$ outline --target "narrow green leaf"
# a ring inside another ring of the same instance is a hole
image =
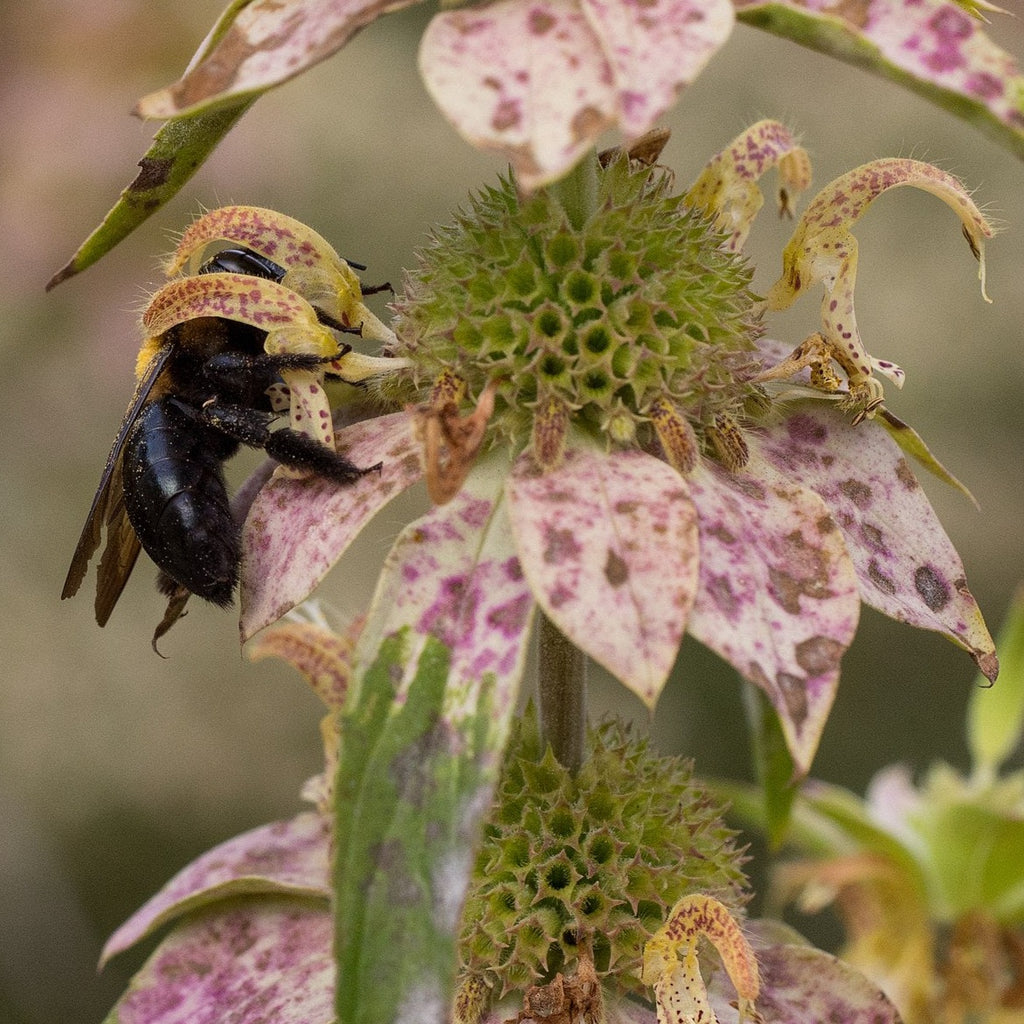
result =
[[[976,508],[981,508],[970,490],[943,465],[933,454],[917,431],[888,410],[883,408],[879,414],[878,420],[902,450],[938,479],[959,491],[971,501]]]
[[[942,0],[904,0],[900,3],[873,5],[870,20],[864,4],[830,5],[826,10],[808,0],[734,0],[739,20],[850,63],[903,86],[970,123],[1019,157],[1024,157],[1024,121],[1022,103],[1024,80],[1015,59],[989,39],[978,21],[968,12]]]
[[[453,993],[457,926],[475,844],[477,818],[469,809],[480,801],[480,771],[475,758],[480,737],[473,735],[491,715],[489,688],[481,694],[477,717],[465,720],[465,735],[442,714],[452,652],[437,639],[404,629],[382,643],[376,659],[364,673],[354,705],[342,714],[342,746],[337,783],[335,948],[338,972],[336,1011],[345,1024],[385,1024],[403,1017],[403,1008],[416,1007],[416,1021],[447,1021]]]
[[[980,677],[968,708],[967,736],[975,771],[993,775],[1020,742],[1024,715],[1024,587],[1017,591],[996,643],[1001,668],[998,685],[990,685],[987,679]]]
[[[82,244],[68,263],[55,274],[47,284],[47,291],[90,266],[114,247],[175,195],[192,176],[251,104],[251,99],[237,104],[169,121],[157,131],[151,147],[139,162],[140,171],[134,180],[125,188],[117,202],[101,223]]]
[[[795,782],[797,769],[788,747],[778,715],[764,691],[748,682],[743,685],[744,705],[752,742],[752,753],[756,777],[761,790],[763,806],[763,825],[772,849],[778,850],[787,838],[792,817],[794,801],[798,792]]]
[[[199,111],[169,121],[155,134],[152,146],[139,162],[139,172],[101,223],[78,249],[70,261],[53,276],[46,286],[48,290],[85,269],[113,248],[145,220],[174,196],[196,171],[257,97],[241,97],[218,108]],[[239,14],[253,0],[232,0],[216,22],[193,59],[193,64],[203,60],[215,49]]]

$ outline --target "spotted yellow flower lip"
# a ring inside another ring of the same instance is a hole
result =
[[[643,980],[655,990],[659,1024],[690,1024],[697,1021],[719,1024],[711,1005],[698,962],[697,943],[702,936],[707,937],[717,950],[739,997],[738,1010],[740,1022],[754,1015],[754,1004],[760,992],[759,972],[753,950],[732,914],[722,903],[708,895],[694,894],[682,898],[674,906],[665,923],[645,946],[643,960]]]
[[[360,328],[362,338],[387,344],[393,340],[393,334],[363,303],[361,282],[350,266],[321,235],[298,220],[276,211],[253,206],[231,205],[209,211],[196,219],[183,233],[174,252],[164,265],[167,277],[173,277],[187,268],[193,273],[197,270],[206,249],[213,243],[221,241],[244,246],[275,262],[286,271],[281,283],[292,289],[348,327]]]
[[[963,233],[978,263],[982,297],[990,301],[985,289],[984,242],[993,235],[993,229],[957,178],[927,163],[911,159],[891,158],[869,162],[833,180],[817,194],[800,220],[783,254],[783,273],[768,292],[766,302],[768,310],[785,310],[804,292],[817,284],[823,285],[820,339],[827,356],[837,362],[849,380],[851,404],[868,415],[880,406],[885,395],[881,384],[872,374],[881,373],[901,388],[905,374],[897,364],[870,356],[859,332],[854,311],[854,289],[857,269],[858,251],[852,228],[876,198],[894,187],[912,186],[937,196],[957,214],[963,226]]]

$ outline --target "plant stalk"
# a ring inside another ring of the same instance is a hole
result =
[[[564,768],[575,774],[583,763],[586,729],[586,655],[566,638],[546,616],[541,615],[539,634],[538,694],[541,737],[542,743],[550,744],[555,757]]]

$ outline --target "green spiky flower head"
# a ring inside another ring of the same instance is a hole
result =
[[[732,909],[743,905],[742,857],[711,798],[693,779],[689,760],[653,755],[646,743],[630,737],[620,725],[608,723],[590,733],[588,757],[575,777],[541,746],[534,717],[526,715],[513,736],[494,807],[478,857],[464,913],[460,946],[463,977],[490,989],[494,996],[547,981],[574,963],[581,945],[590,950],[598,976],[621,991],[645,991],[639,981],[643,946],[681,896],[696,892],[712,894]]]
[[[453,225],[438,231],[422,252],[396,308],[397,354],[412,360],[417,385],[425,391],[444,373],[459,377],[472,401],[489,385],[497,388],[490,440],[520,450],[530,441],[542,466],[557,465],[570,425],[603,434],[611,446],[649,445],[659,425],[668,423],[695,445],[707,441],[718,426],[739,414],[752,392],[738,371],[749,362],[759,327],[746,261],[722,248],[722,238],[701,215],[670,194],[670,176],[622,157],[597,170],[597,197],[592,211],[577,228],[553,193],[544,191],[522,200],[509,179],[475,197]],[[664,430],[656,434],[665,448]]]

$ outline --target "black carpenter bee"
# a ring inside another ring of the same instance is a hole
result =
[[[153,642],[177,619],[190,593],[223,607],[231,604],[240,564],[240,527],[233,517],[223,475],[223,464],[242,444],[263,450],[276,461],[348,485],[366,472],[320,442],[288,427],[269,429],[275,416],[266,390],[279,382],[282,369],[314,369],[344,354],[347,345],[330,357],[293,353],[269,354],[263,349],[267,333],[249,324],[209,315],[180,322],[166,331],[142,375],[111,449],[64,584],[62,599],[77,593],[105,526],[107,539],[98,569],[95,609],[98,625],[105,625],[122,592],[142,547],[161,571],[157,587],[172,600]],[[286,270],[248,248],[224,249],[203,264],[198,274],[233,273],[281,281]],[[318,309],[317,316],[326,327],[353,332]]]

